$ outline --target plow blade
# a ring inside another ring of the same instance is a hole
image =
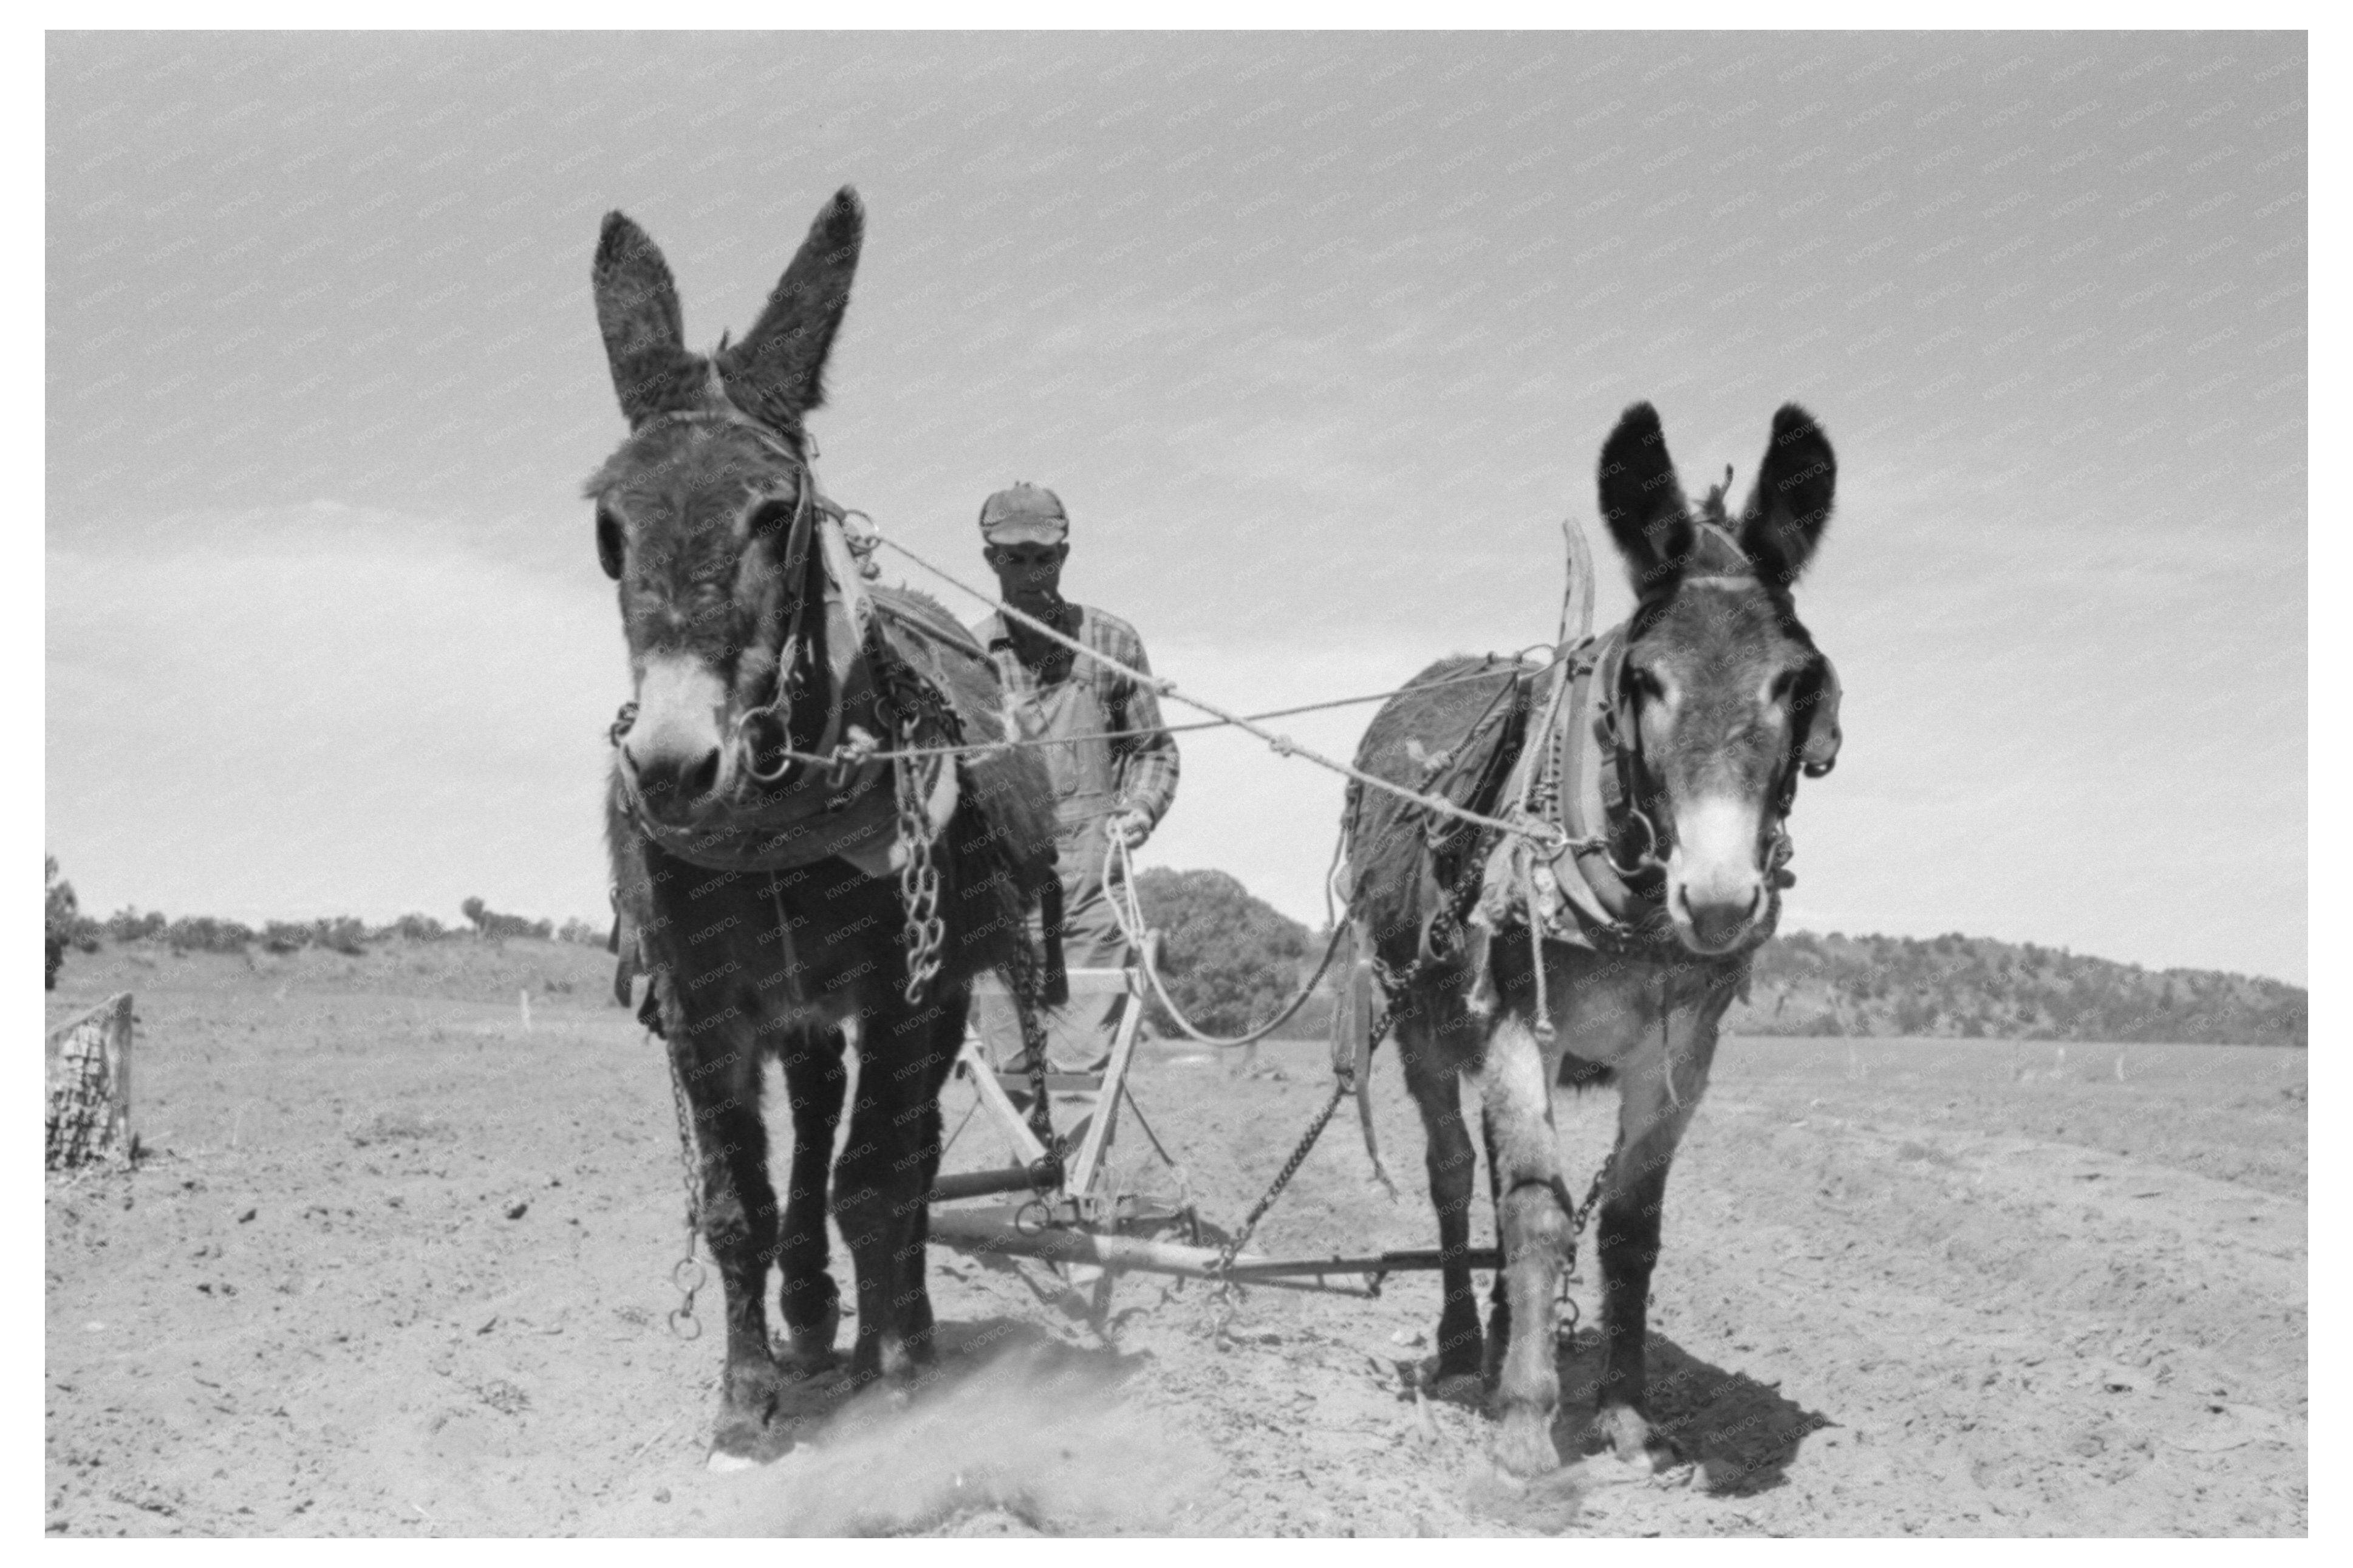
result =
[[[1434,1249],[1392,1250],[1376,1255],[1273,1260],[1247,1257],[1237,1259],[1229,1273],[1237,1280],[1266,1282],[1282,1276],[1347,1274],[1376,1276],[1399,1272],[1437,1270],[1442,1267],[1440,1253]],[[1498,1248],[1475,1248],[1467,1250],[1463,1261],[1471,1269],[1493,1271],[1502,1266]]]
[[[1085,1264],[1113,1270],[1135,1270],[1208,1279],[1219,1279],[1219,1249],[1060,1227],[1023,1230],[1001,1213],[937,1210],[929,1217],[929,1240],[963,1250],[1029,1257],[1057,1263]],[[1237,1258],[1225,1274],[1236,1281],[1287,1289],[1366,1294],[1369,1291],[1323,1283],[1324,1276],[1370,1276],[1440,1268],[1438,1251],[1395,1251],[1363,1257],[1280,1259],[1248,1253]],[[1494,1269],[1500,1263],[1495,1248],[1473,1249],[1465,1259],[1472,1268]]]
[[[928,1202],[938,1203],[1007,1193],[1032,1191],[1035,1185],[1028,1168],[1008,1167],[997,1170],[944,1174],[937,1177],[928,1196]]]

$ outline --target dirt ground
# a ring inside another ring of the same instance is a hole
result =
[[[1565,1359],[1560,1476],[1523,1487],[1494,1472],[1479,1409],[1418,1399],[1401,1369],[1424,1354],[1438,1307],[1435,1275],[1398,1276],[1377,1299],[1250,1289],[1219,1351],[1202,1286],[1128,1274],[1100,1313],[1043,1267],[933,1251],[933,1293],[948,1354],[926,1386],[846,1398],[831,1374],[797,1391],[795,1450],[766,1469],[712,1475],[702,1463],[719,1365],[714,1285],[698,1343],[667,1332],[683,1196],[661,1058],[606,996],[603,955],[552,943],[449,944],[248,960],[125,949],[69,957],[51,1021],[122,988],[137,994],[136,1122],[150,1153],[136,1171],[50,1179],[47,1198],[46,1515],[50,1534],[333,1535],[1127,1532],[1289,1535],[2301,1534],[2307,1528],[2306,1058],[2269,1048],[1730,1040],[1672,1179],[1652,1312],[1652,1407],[1697,1462],[1661,1479],[1635,1478],[1585,1441],[1598,1352],[1588,1329]],[[1211,1221],[1235,1224],[1325,1092],[1322,1046],[1268,1046],[1252,1077],[1199,1048],[1158,1044],[1141,1053],[1136,1095]],[[1377,1073],[1380,1133],[1400,1198],[1380,1192],[1352,1124],[1337,1121],[1254,1244],[1270,1254],[1435,1245],[1411,1111],[1386,1055]],[[1577,1189],[1604,1150],[1614,1098],[1561,1096],[1562,1142]],[[1169,1189],[1132,1123],[1119,1153],[1140,1190]],[[977,1121],[951,1151],[951,1169],[997,1163],[1002,1149]],[[1598,1304],[1589,1247],[1574,1294],[1589,1321]]]

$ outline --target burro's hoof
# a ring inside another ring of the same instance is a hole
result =
[[[1476,1407],[1484,1402],[1485,1385],[1479,1371],[1465,1369],[1447,1370],[1440,1355],[1431,1355],[1420,1359],[1413,1367],[1414,1381],[1422,1393],[1433,1399]]]
[[[758,1468],[761,1462],[754,1457],[714,1447],[708,1456],[706,1467],[710,1472],[722,1474],[734,1473]]]
[[[1621,1405],[1605,1407],[1595,1418],[1596,1430],[1606,1439],[1616,1460],[1655,1476],[1686,1463],[1686,1459],[1672,1439],[1656,1430],[1642,1414],[1630,1406]]]
[[[803,1381],[821,1374],[843,1364],[844,1357],[828,1344],[820,1346],[812,1342],[807,1343],[797,1340],[782,1348],[778,1356],[780,1368],[788,1377]]]
[[[788,1370],[804,1377],[834,1365],[839,1359],[834,1348],[840,1318],[838,1301],[818,1323],[805,1327],[789,1327],[782,1356]]]
[[[773,1363],[765,1362],[747,1384],[754,1391],[752,1397],[724,1400],[713,1426],[708,1466],[713,1472],[748,1468],[773,1460],[790,1446],[790,1436],[776,1411],[776,1394],[780,1374]]]
[[[1530,1479],[1548,1474],[1560,1467],[1560,1458],[1550,1435],[1549,1413],[1524,1407],[1505,1409],[1495,1440],[1494,1456],[1497,1465],[1509,1475]]]

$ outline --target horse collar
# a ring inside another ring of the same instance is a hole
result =
[[[1654,834],[1637,867],[1620,867],[1613,850],[1640,814],[1633,802],[1632,756],[1638,741],[1630,733],[1620,694],[1627,629],[1622,624],[1572,653],[1558,668],[1556,696],[1544,705],[1542,732],[1530,734],[1522,750],[1522,778],[1539,783],[1540,809],[1563,831],[1569,844],[1551,859],[1550,876],[1576,915],[1551,933],[1581,945],[1623,951],[1651,945],[1650,928],[1660,906],[1658,899],[1634,886],[1648,879]]]

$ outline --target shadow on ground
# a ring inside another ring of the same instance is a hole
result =
[[[1836,1425],[1830,1417],[1783,1397],[1778,1387],[1694,1357],[1654,1329],[1647,1341],[1649,1412],[1654,1426],[1672,1438],[1698,1468],[1698,1484],[1710,1494],[1750,1496],[1784,1485],[1786,1468],[1808,1434]],[[1593,1426],[1603,1361],[1603,1337],[1599,1328],[1579,1329],[1557,1361],[1562,1402],[1553,1434],[1564,1455],[1573,1458],[1608,1447]]]

